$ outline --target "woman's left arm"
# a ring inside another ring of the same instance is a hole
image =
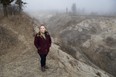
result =
[[[49,47],[51,47],[52,39],[51,41],[51,36],[49,34]]]

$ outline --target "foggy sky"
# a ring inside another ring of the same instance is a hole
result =
[[[71,7],[73,3],[76,3],[77,4],[77,8],[80,9],[82,9],[89,12],[93,12],[104,13],[111,13],[116,12],[115,10],[116,4],[116,0],[23,0],[28,3],[25,8],[25,11],[33,11],[44,10],[42,11],[48,10],[52,10],[65,11],[65,10],[67,7],[70,11],[71,9]]]

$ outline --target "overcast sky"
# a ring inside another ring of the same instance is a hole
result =
[[[107,13],[111,12],[111,13],[115,11],[116,5],[116,0],[23,0],[28,3],[25,8],[26,11],[31,11],[46,10],[56,10],[61,11],[66,9],[67,7],[70,11],[70,9],[73,3],[76,3],[77,4],[77,8],[79,9],[83,9],[90,12],[90,11],[102,13]]]

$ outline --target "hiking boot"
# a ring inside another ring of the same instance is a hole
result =
[[[41,71],[44,72],[46,71],[44,67],[41,67]]]

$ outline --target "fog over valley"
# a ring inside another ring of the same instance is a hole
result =
[[[78,12],[85,13],[91,13],[106,14],[115,14],[116,12],[116,8],[115,10],[116,4],[116,0],[23,0],[27,2],[27,5],[25,7],[25,11],[28,12],[37,11],[35,12],[40,11],[50,11],[65,12],[67,8],[68,11],[71,11],[72,4],[75,3],[77,8],[77,14]]]

